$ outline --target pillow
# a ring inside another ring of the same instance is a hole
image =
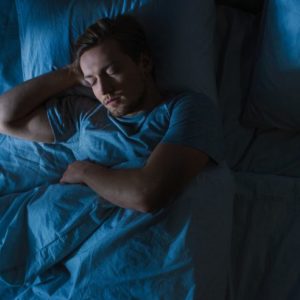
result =
[[[300,24],[299,20],[300,10],[300,1],[296,0],[267,0],[264,9],[264,13],[261,30],[260,43],[258,50],[258,54],[246,106],[242,117],[242,121],[244,125],[262,128],[275,128],[300,130]]]
[[[101,1],[91,0],[87,4],[86,0],[43,1],[29,0],[25,1],[16,0],[19,21],[23,71],[25,80],[32,78],[41,74],[63,66],[71,62],[71,48],[70,43],[75,41],[79,35],[91,24],[101,17],[110,17],[125,13],[131,13],[141,22],[145,29],[152,50],[157,71],[157,81],[161,88],[175,90],[192,90],[205,93],[213,99],[216,95],[213,58],[213,37],[215,21],[215,6],[213,0],[197,1],[190,1],[188,5],[182,0],[165,1],[155,0],[145,0],[141,1],[131,0],[126,1],[112,0]]]
[[[248,150],[256,130],[252,128],[246,128],[240,124],[240,118],[241,112],[245,104],[245,96],[247,95],[249,82],[251,78],[255,55],[256,40],[258,33],[258,17],[238,9],[227,6],[217,5],[217,12],[216,51],[217,83],[219,94],[218,100],[222,113],[226,160],[231,168],[236,168],[243,159]]]
[[[16,8],[14,1],[5,0],[0,2],[0,38],[1,42],[0,61],[0,95],[15,85],[23,80],[21,66],[21,58],[19,36],[19,32],[17,15]]]

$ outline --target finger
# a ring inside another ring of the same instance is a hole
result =
[[[67,182],[64,174],[59,181],[61,183],[66,183]]]

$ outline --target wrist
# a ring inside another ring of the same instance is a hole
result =
[[[77,85],[81,84],[81,78],[80,74],[77,73],[72,64],[65,66],[63,69],[67,77],[73,84],[73,85]]]
[[[86,182],[88,175],[89,171],[88,170],[90,166],[90,163],[85,161],[83,161],[78,165],[78,169],[77,171],[80,178],[83,183],[87,183]]]

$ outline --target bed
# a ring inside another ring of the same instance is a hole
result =
[[[299,24],[296,17],[299,13],[299,3],[276,0],[266,1],[224,1],[217,7],[217,50],[216,54],[219,103],[222,108],[227,161],[235,177],[236,193],[234,202],[232,244],[232,299],[246,300],[255,299],[300,299],[299,282],[299,254],[300,246],[298,238],[299,226],[299,147],[300,139],[299,128],[296,124],[300,119],[294,116],[298,112],[298,93],[299,87],[296,83],[299,79],[299,57],[293,53],[299,48]]]
[[[61,185],[59,180],[67,165],[74,160],[74,155],[64,143],[48,144],[24,141],[0,134],[0,299],[124,299],[211,300],[300,299],[299,279],[300,271],[298,232],[300,228],[298,199],[300,195],[299,167],[300,161],[299,152],[300,138],[295,96],[299,88],[296,83],[299,55],[291,50],[299,44],[297,22],[290,21],[300,11],[300,6],[294,1],[285,6],[284,0],[270,0],[250,2],[205,0],[185,3],[179,0],[169,1],[147,0],[142,1],[90,0],[88,6],[84,0],[44,1],[0,0],[0,33],[2,44],[0,54],[0,94],[19,83],[68,64],[72,59],[71,44],[86,27],[100,17],[131,13],[143,24],[153,49],[158,81],[162,88],[174,90],[191,90],[207,94],[219,108],[223,119],[225,159],[221,164],[208,166],[165,208],[152,213],[142,213],[114,206],[83,185]],[[122,161],[115,168],[132,168],[142,165],[144,161]],[[89,91],[78,88],[66,92],[72,96],[91,97]],[[267,46],[278,43],[274,54]],[[285,47],[288,37],[292,42],[290,47]],[[285,78],[285,90],[279,83]],[[286,38],[278,39],[279,33]]]

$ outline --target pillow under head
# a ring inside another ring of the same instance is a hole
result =
[[[84,30],[98,19],[104,17],[111,17],[119,14],[130,13],[140,21],[145,29],[154,58],[157,81],[161,88],[175,90],[193,90],[197,92],[203,92],[212,98],[216,96],[215,80],[213,58],[213,37],[215,22],[215,6],[213,0],[197,1],[191,1],[187,3],[181,0],[166,1],[154,0],[135,1],[131,0],[125,1],[111,0],[103,1],[93,0],[87,1],[83,0],[43,1],[29,0],[25,1],[16,0],[19,21],[22,56],[22,64],[25,80],[35,77],[41,74],[63,66],[71,62],[72,58],[71,51],[71,45]]]

